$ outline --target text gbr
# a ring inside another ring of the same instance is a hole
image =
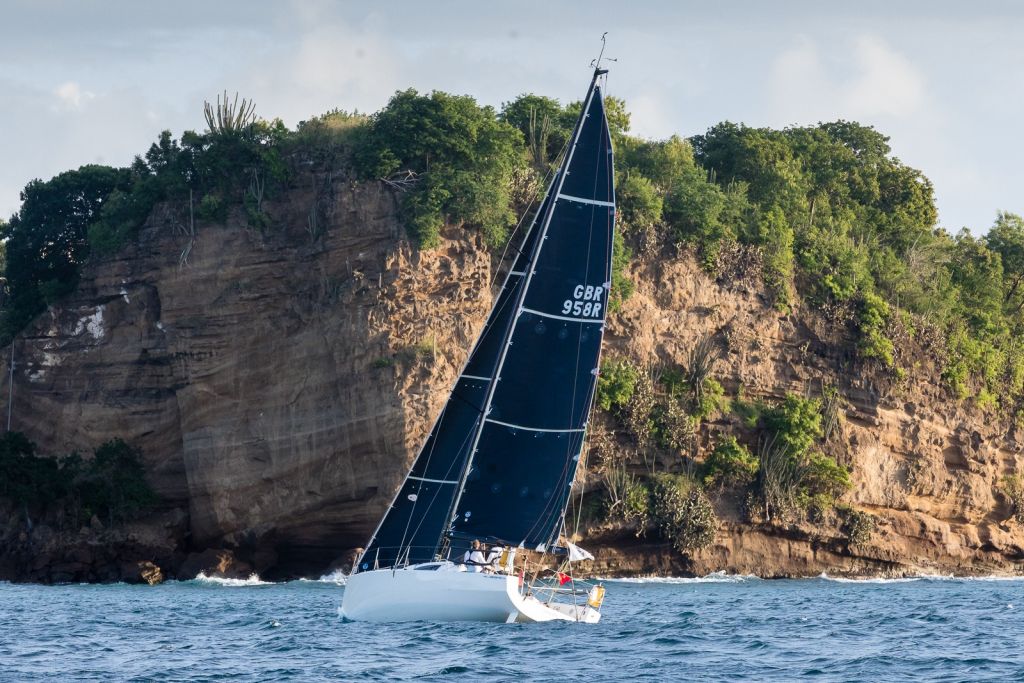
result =
[[[573,298],[564,300],[562,308],[562,314],[577,317],[585,317],[600,318],[602,306],[601,298],[604,291],[604,286],[584,285],[576,285],[573,291]]]

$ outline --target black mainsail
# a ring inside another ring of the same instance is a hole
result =
[[[556,541],[583,445],[587,422],[595,390],[610,287],[615,209],[612,147],[597,70],[591,83],[567,151],[474,350],[410,472],[358,564],[359,571],[434,560],[449,541],[457,548],[472,538],[515,545],[542,546]]]

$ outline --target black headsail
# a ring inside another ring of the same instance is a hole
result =
[[[508,335],[497,360],[496,377],[484,404],[485,415],[455,508],[450,535],[457,545],[473,537],[535,547],[556,541],[581,452],[596,382],[610,286],[615,211],[612,146],[596,71],[546,214]]]

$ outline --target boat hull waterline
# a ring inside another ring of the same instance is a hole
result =
[[[512,623],[528,623],[554,621],[597,623],[601,613],[588,605],[585,597],[577,604],[558,602],[545,603],[530,595],[521,595],[518,576],[460,571],[455,564],[432,564],[396,569],[384,569],[360,572],[349,577],[345,585],[342,606],[342,617],[354,621],[384,622],[403,621],[482,621]]]

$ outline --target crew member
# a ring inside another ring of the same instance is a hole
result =
[[[480,572],[487,563],[483,553],[481,544],[479,540],[473,540],[472,544],[470,549],[466,551],[463,557],[463,562],[467,567],[467,571]]]
[[[491,545],[491,546],[486,557],[486,571],[493,572],[500,571],[499,563],[502,553],[503,548],[499,545]]]

